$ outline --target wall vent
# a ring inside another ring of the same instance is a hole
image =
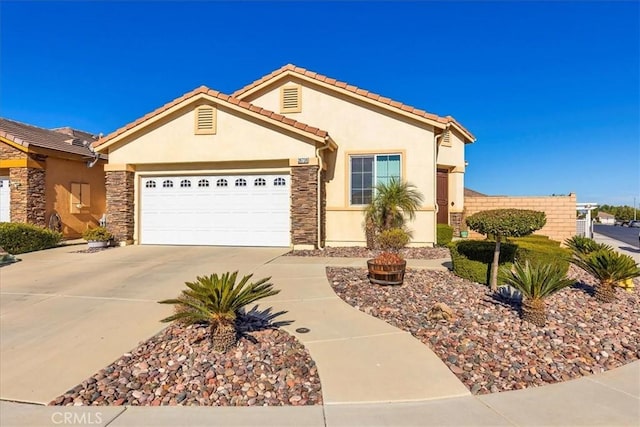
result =
[[[196,108],[195,115],[195,134],[216,134],[216,109],[212,106],[201,106]]]
[[[284,113],[301,112],[301,88],[298,84],[294,86],[285,86],[281,88],[281,112]]]

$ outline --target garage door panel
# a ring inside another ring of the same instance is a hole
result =
[[[151,177],[141,179],[140,231],[142,244],[224,245],[233,246],[288,246],[290,242],[290,192],[288,175],[229,175],[223,176]]]
[[[0,177],[0,222],[10,222],[10,182],[8,177]]]

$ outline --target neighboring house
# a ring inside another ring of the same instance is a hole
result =
[[[604,212],[599,212],[597,217],[597,221],[602,224],[610,225],[614,225],[615,223],[615,216],[611,214]]]
[[[122,241],[155,244],[290,246],[302,248],[364,244],[363,209],[371,199],[375,184],[397,178],[414,183],[426,198],[409,227],[413,230],[412,245],[434,245],[437,222],[461,221],[464,205],[465,145],[474,141],[474,136],[450,116],[441,117],[298,67],[287,65],[228,96],[203,86],[190,92],[94,143],[96,150],[109,156],[109,163],[106,167],[108,228]]]
[[[45,227],[56,228],[69,238],[79,237],[87,227],[97,226],[99,218],[105,213],[105,197],[104,166],[107,157],[96,159],[96,155],[87,147],[97,139],[90,134],[69,128],[45,129],[6,119],[0,118],[0,222],[23,222]]]

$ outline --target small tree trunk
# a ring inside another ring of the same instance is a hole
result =
[[[490,283],[490,289],[493,291],[497,291],[497,285],[499,262],[500,251],[501,241],[501,236],[496,234],[496,243],[495,247],[493,260],[491,268]]]
[[[374,222],[370,219],[366,220],[365,228],[366,244],[367,248],[372,250],[375,249],[375,239],[376,235],[375,226]]]

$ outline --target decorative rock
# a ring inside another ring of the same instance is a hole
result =
[[[577,378],[617,367],[640,359],[640,280],[636,279],[633,293],[617,292],[618,300],[605,306],[594,301],[590,288],[596,283],[592,277],[571,265],[568,276],[576,280],[576,284],[547,298],[547,325],[543,328],[538,328],[520,320],[517,305],[510,305],[494,297],[486,286],[464,280],[447,271],[407,270],[402,287],[389,289],[369,286],[366,269],[342,268],[327,268],[328,281],[339,296],[350,305],[363,311],[368,306],[371,314],[399,328],[411,333],[433,350],[474,394],[506,391],[538,386]],[[456,315],[455,322],[430,322],[425,314],[437,303],[446,304]]]
[[[208,329],[197,326],[172,325],[163,331],[69,391],[53,400],[50,404],[62,406],[71,405],[131,405],[150,406],[173,405],[247,406],[262,405],[309,405],[322,404],[321,388],[315,364],[307,351],[296,338],[281,330],[260,330],[260,322],[254,321],[251,325],[258,325],[258,330],[250,333],[256,342],[241,338],[233,352],[222,354],[213,352],[211,340],[205,339]]]
[[[454,317],[454,313],[452,309],[446,304],[441,302],[438,302],[429,310],[426,316],[428,320],[435,321],[443,320],[447,321],[451,321]]]

